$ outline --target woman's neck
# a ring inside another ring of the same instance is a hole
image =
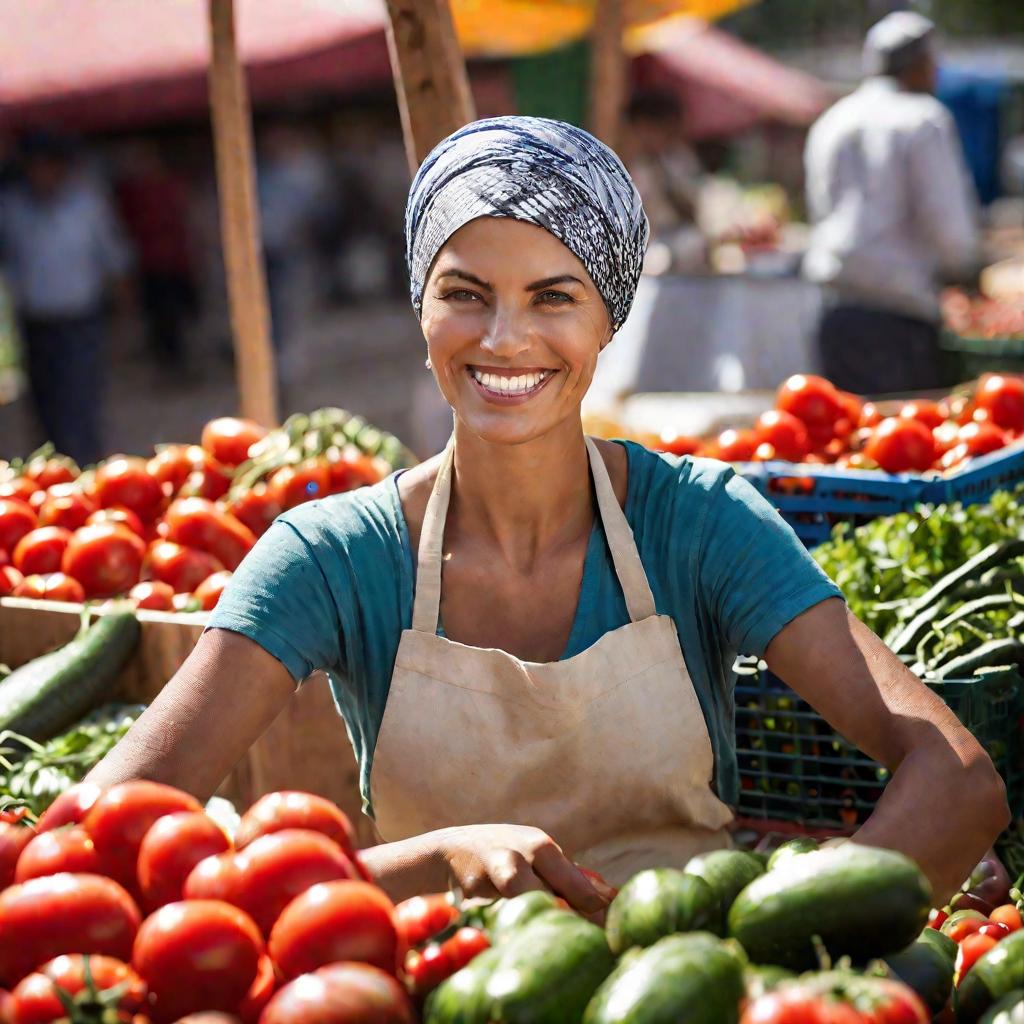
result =
[[[519,445],[490,444],[455,424],[455,469],[449,522],[463,539],[479,539],[500,553],[500,559],[519,572],[527,572],[545,553],[589,535],[594,515],[591,493],[588,456],[581,424],[577,419],[535,440]]]

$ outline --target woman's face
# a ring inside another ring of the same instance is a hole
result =
[[[610,319],[604,302],[579,259],[553,235],[538,226],[507,218],[481,217],[461,227],[439,251],[424,290],[421,323],[437,383],[460,421],[476,435],[495,444],[520,444],[540,437],[570,417],[578,419],[581,402],[592,380],[599,353],[612,335]]]

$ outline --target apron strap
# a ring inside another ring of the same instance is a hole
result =
[[[600,515],[609,548],[631,620],[637,622],[656,615],[656,606],[646,573],[638,552],[632,530],[616,497],[604,462],[595,443],[590,437],[585,437]]]
[[[616,498],[603,460],[593,440],[585,437],[599,511],[609,548],[631,620],[635,622],[656,615],[654,598],[628,522]],[[425,513],[419,544],[413,613],[411,627],[414,631],[435,634],[439,620],[444,530],[451,493],[454,446],[454,435],[447,444]]]

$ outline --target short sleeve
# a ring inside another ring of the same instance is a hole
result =
[[[340,618],[334,596],[313,548],[292,524],[278,519],[259,540],[231,578],[209,620],[207,628],[221,628],[242,634],[257,643],[286,667],[295,681],[299,682],[318,669],[342,669]]]
[[[699,563],[700,591],[730,648],[741,654],[761,657],[773,639],[787,624],[808,609],[829,598],[842,597],[841,591],[823,572],[776,510],[749,483],[731,471],[725,473],[711,498],[704,524]]]

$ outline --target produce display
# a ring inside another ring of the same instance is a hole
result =
[[[932,910],[929,884],[913,863],[899,853],[847,844],[821,848],[808,839],[788,844],[773,854],[735,849],[700,855],[682,869],[642,871],[617,892],[590,872],[609,903],[604,926],[575,914],[557,895],[541,890],[506,899],[457,901],[450,893],[415,897],[397,906],[375,885],[353,844],[351,824],[333,803],[307,793],[273,793],[256,802],[230,830],[221,826],[188,794],[154,782],[129,782],[105,792],[81,783],[64,792],[41,816],[8,812],[0,825],[0,1010],[6,1024],[62,1020],[164,1024],[211,1012],[245,1024],[393,1024],[655,1024],[688,1021],[729,1024],[799,1021],[923,1024],[954,1006],[959,1024],[972,1024],[1017,1005],[1024,982],[1024,952],[1017,892],[984,862],[950,906]]]
[[[946,290],[942,297],[942,314],[947,327],[961,337],[985,339],[1024,339],[1024,298],[996,298],[980,295],[970,295],[961,289],[953,288]]]
[[[213,609],[232,571],[279,514],[304,502],[378,482],[393,470],[416,461],[398,440],[344,410],[329,408],[290,417],[281,428],[269,432],[249,420],[218,418],[205,425],[200,444],[160,445],[151,459],[116,455],[85,471],[48,447],[23,462],[0,463],[0,594],[76,602],[128,595],[137,607],[164,611]]]

